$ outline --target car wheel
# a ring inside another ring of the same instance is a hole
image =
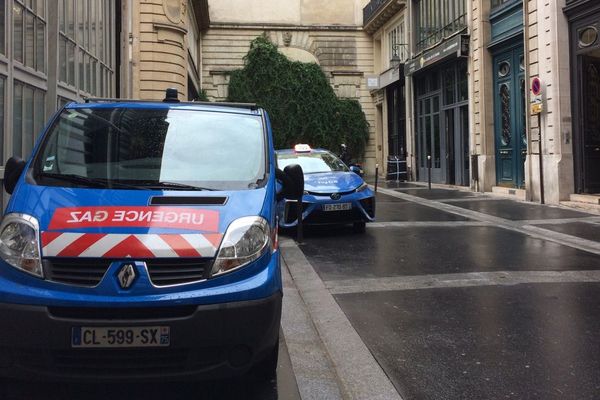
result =
[[[253,367],[252,373],[256,378],[264,380],[273,380],[276,376],[276,372],[278,363],[279,343],[279,337],[278,337],[274,347],[265,358]]]
[[[365,221],[361,221],[359,222],[354,222],[353,225],[353,229],[355,233],[364,233],[366,230],[366,223]]]

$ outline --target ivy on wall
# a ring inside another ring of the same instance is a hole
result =
[[[357,160],[363,157],[369,135],[369,125],[358,101],[347,99],[338,99],[323,72],[317,64],[291,61],[277,50],[276,46],[263,34],[252,41],[249,51],[244,59],[245,65],[243,69],[232,71],[230,79],[228,101],[256,103],[268,111],[272,123],[276,149],[289,148],[298,143],[306,143],[314,147],[324,147],[338,154],[341,143],[345,143],[352,158]]]

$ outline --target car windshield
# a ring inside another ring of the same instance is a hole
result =
[[[254,188],[265,178],[265,144],[261,117],[221,112],[159,108],[140,109],[136,108],[116,107],[112,108],[81,108],[64,110],[44,141],[35,164],[34,176],[38,183],[84,187],[104,185],[115,188],[130,188],[135,187],[202,190],[229,190]]]
[[[348,167],[337,157],[329,152],[324,151],[320,152],[300,153],[279,153],[277,156],[278,168],[283,169],[288,165],[297,164],[301,166],[305,174],[330,172],[335,171],[349,171]]]

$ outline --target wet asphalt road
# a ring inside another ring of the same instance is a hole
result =
[[[347,227],[309,229],[300,248],[357,332],[404,400],[422,399],[600,399],[600,245],[596,244],[595,252],[582,251],[582,244],[600,240],[600,217],[568,209],[519,202],[453,190],[438,189],[428,190],[413,184],[400,184],[393,188],[400,197],[378,193],[377,223],[370,225],[364,235],[355,235]],[[456,213],[447,211],[446,205],[454,205]]]

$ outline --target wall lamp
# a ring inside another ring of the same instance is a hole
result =
[[[397,49],[403,46],[405,46],[408,52],[408,44],[404,43],[399,43],[397,44],[393,44],[392,47],[392,57],[390,60],[390,66],[395,69],[399,68],[402,61],[398,53]]]

